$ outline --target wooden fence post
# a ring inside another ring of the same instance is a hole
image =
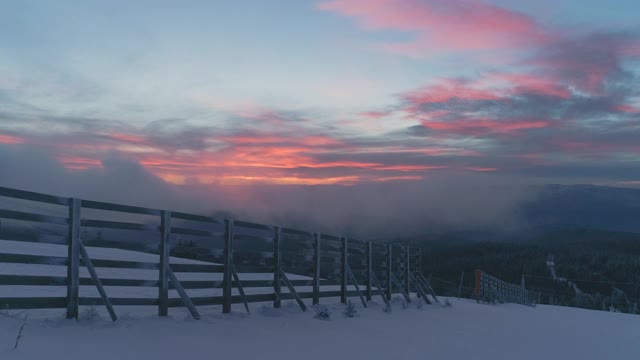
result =
[[[274,247],[274,278],[273,282],[274,290],[274,308],[281,308],[281,243],[281,229],[277,225],[274,229],[274,235],[273,239]]]
[[[232,286],[233,264],[233,220],[225,219],[224,246],[224,264],[223,287],[223,313],[231,313],[232,297]]]
[[[347,282],[348,250],[348,241],[346,237],[341,238],[342,243],[341,272],[341,303],[346,304],[347,302]]]
[[[160,255],[159,274],[159,291],[158,314],[160,316],[168,316],[168,288],[169,278],[168,274],[170,250],[170,238],[171,226],[170,222],[171,216],[171,212],[167,211],[161,211],[161,235],[159,251]]]
[[[367,268],[366,287],[367,285],[366,294],[366,300],[371,302],[372,298],[372,282],[373,264],[372,260],[373,256],[373,245],[371,241],[367,242]]]
[[[405,282],[404,286],[405,288],[405,292],[410,295],[410,276],[409,278],[410,270],[410,248],[408,245],[405,249],[405,272],[404,276],[405,278]]]
[[[320,292],[320,270],[321,262],[320,255],[320,251],[321,233],[314,233],[314,262],[313,285],[313,305],[319,304]]]
[[[392,244],[387,244],[387,282],[386,286],[387,298],[390,302],[392,295],[392,277],[393,273],[392,266]]]
[[[69,205],[68,248],[67,277],[67,313],[66,315],[68,319],[74,318],[78,319],[79,305],[79,273],[80,251],[80,222],[81,200],[72,198]]]

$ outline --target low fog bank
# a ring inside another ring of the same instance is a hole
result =
[[[204,214],[293,227],[339,235],[372,239],[410,237],[434,231],[482,231],[513,232],[521,230],[527,226],[519,211],[520,205],[536,196],[536,188],[491,175],[462,172],[438,171],[424,181],[369,183],[350,186],[246,185],[207,185],[201,184],[179,185],[168,184],[138,164],[114,155],[103,161],[103,168],[83,171],[71,171],[64,168],[42,148],[0,147],[0,185],[64,196]]]

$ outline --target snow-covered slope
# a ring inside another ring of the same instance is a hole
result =
[[[92,359],[201,359],[205,358],[238,359],[457,359],[491,360],[504,359],[640,359],[640,316],[549,306],[528,307],[517,305],[486,305],[467,300],[451,300],[454,306],[426,305],[419,310],[414,302],[405,310],[400,302],[395,302],[392,313],[385,313],[379,297],[375,297],[368,309],[362,308],[357,299],[353,299],[361,316],[347,319],[337,298],[321,299],[332,309],[332,320],[326,321],[313,319],[314,311],[302,312],[295,302],[284,302],[282,309],[274,310],[271,303],[251,304],[252,314],[246,314],[241,304],[234,305],[234,313],[223,315],[219,306],[199,307],[203,320],[193,320],[184,308],[170,309],[170,318],[157,318],[155,307],[115,307],[120,319],[113,324],[102,307],[81,307],[81,320],[64,320],[64,310],[0,311],[0,359]],[[3,252],[65,256],[66,248],[62,246],[0,241]],[[0,296],[64,296],[65,287],[29,286],[0,286]],[[44,265],[0,264],[0,274],[65,275],[65,267]],[[157,261],[157,256],[125,251],[93,248],[88,250],[93,258],[147,261]],[[157,270],[98,269],[99,275],[117,278],[157,279]],[[108,287],[107,291],[111,296],[157,297],[157,288]],[[178,274],[191,279],[217,279],[221,274]],[[271,274],[240,274],[247,279],[268,279]],[[94,287],[83,287],[80,292],[86,296],[96,296]],[[17,335],[24,324],[24,329],[18,348],[14,350]],[[188,291],[209,294],[218,293],[219,289]],[[172,262],[195,262],[192,260],[172,259]],[[265,287],[254,291],[272,291]]]
[[[367,309],[358,308],[359,318],[346,318],[341,314],[342,307],[335,300],[327,299],[331,304],[332,320],[326,321],[313,319],[313,310],[303,314],[294,303],[286,303],[283,309],[275,310],[269,305],[253,305],[253,314],[247,315],[238,310],[230,315],[222,315],[218,307],[202,308],[203,320],[191,320],[184,309],[172,309],[170,318],[124,316],[114,324],[105,316],[87,319],[92,313],[84,313],[80,321],[64,320],[62,311],[50,312],[51,319],[28,319],[17,351],[12,349],[25,314],[0,315],[0,359],[7,359],[185,359],[386,359],[472,359],[476,360],[491,359],[582,359],[640,359],[640,316],[548,306],[528,307],[516,305],[482,305],[468,300],[452,301],[454,307],[425,306],[421,311],[413,305],[406,311],[397,303],[390,314],[383,312],[381,304],[373,304]]]

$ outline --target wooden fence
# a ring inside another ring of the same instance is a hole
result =
[[[533,292],[526,289],[524,282],[519,285],[508,283],[496,277],[490,275],[480,270],[475,270],[475,286],[474,295],[479,302],[494,303],[498,302],[503,303],[513,303],[531,306],[535,306],[535,300],[538,296]]]
[[[0,240],[61,245],[65,246],[67,252],[62,256],[18,253],[0,249],[0,264],[31,264],[65,268],[66,276],[0,274],[0,286],[51,286],[66,287],[66,296],[48,297],[38,296],[0,297],[0,309],[66,308],[67,318],[78,318],[79,306],[105,305],[113,321],[117,319],[115,306],[156,306],[160,316],[166,316],[170,307],[187,307],[194,318],[200,318],[197,306],[222,305],[223,313],[229,313],[233,304],[243,304],[249,312],[248,302],[272,302],[277,309],[283,300],[295,299],[303,311],[307,309],[304,299],[311,299],[311,304],[318,304],[321,298],[338,297],[345,304],[349,297],[355,297],[365,306],[376,295],[388,305],[393,293],[402,294],[408,302],[413,292],[430,304],[429,296],[437,301],[430,285],[421,272],[421,255],[419,249],[393,244],[383,244],[288,228],[165,210],[55,196],[9,188],[0,187],[0,196],[8,205],[0,209],[0,217],[11,224],[0,223]],[[112,287],[136,287],[157,288],[157,297],[109,297]],[[122,269],[158,271],[155,280],[98,276],[111,269]],[[89,255],[97,249],[123,251],[152,256],[153,260],[104,259]],[[199,279],[178,279],[188,273],[220,274],[221,280]],[[84,286],[96,286],[99,296],[81,296],[79,289]],[[198,289],[215,289],[221,293],[214,296],[188,295]],[[271,274],[268,279],[247,279],[246,274]],[[170,289],[178,295],[170,298]]]

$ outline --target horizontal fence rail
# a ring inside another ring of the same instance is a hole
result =
[[[474,294],[478,302],[493,303],[513,303],[531,306],[536,306],[535,300],[538,296],[535,292],[526,289],[524,282],[519,285],[508,283],[496,277],[490,275],[480,270],[475,270],[475,285]]]
[[[199,318],[198,306],[221,305],[224,313],[230,312],[233,304],[244,304],[247,311],[251,302],[273,302],[274,307],[281,307],[281,300],[295,300],[302,310],[306,310],[305,298],[318,305],[321,298],[338,297],[344,304],[352,297],[366,306],[377,295],[388,305],[393,294],[401,294],[408,302],[412,293],[430,303],[429,297],[438,302],[429,283],[421,274],[421,255],[418,249],[405,246],[360,241],[345,237],[250,222],[104,202],[67,198],[8,188],[0,187],[0,198],[9,198],[30,204],[0,210],[0,219],[11,223],[0,223],[0,239],[28,243],[57,251],[32,254],[18,253],[12,249],[0,251],[0,264],[45,266],[55,272],[45,274],[0,274],[0,286],[49,286],[66,290],[66,296],[0,297],[0,309],[65,308],[68,318],[77,318],[79,306],[105,305],[114,321],[118,318],[112,306],[157,306],[159,316],[166,316],[171,307],[187,307],[194,318]],[[158,289],[154,297],[112,296],[108,295],[120,288]],[[82,292],[94,286],[100,296],[87,296]],[[215,295],[202,295],[201,291],[210,291]]]

